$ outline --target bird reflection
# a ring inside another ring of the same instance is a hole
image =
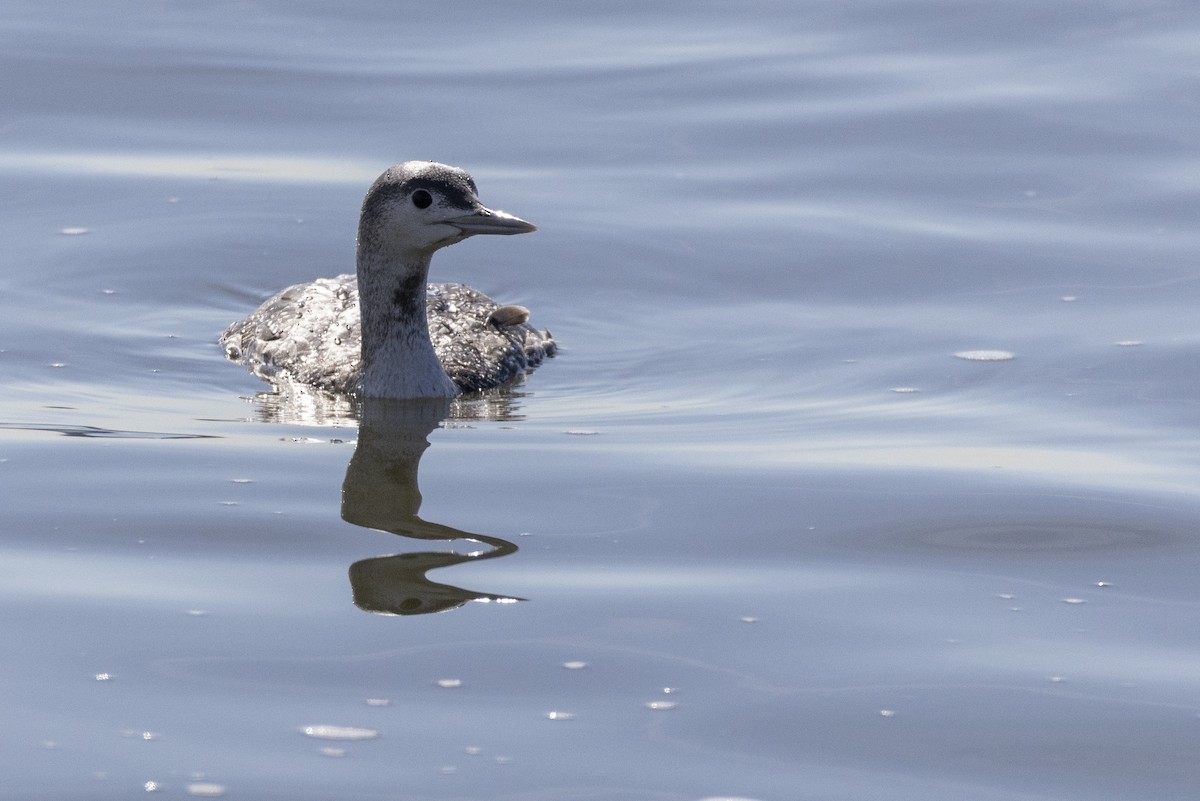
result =
[[[349,571],[355,605],[368,612],[393,615],[411,615],[445,611],[472,601],[515,602],[525,599],[480,592],[432,581],[426,575],[429,570],[470,561],[494,558],[517,552],[517,545],[502,539],[468,532],[422,519],[419,514],[422,497],[417,483],[420,458],[429,445],[428,435],[451,413],[451,400],[392,400],[375,398],[364,401],[357,410],[360,423],[357,447],[347,469],[342,494],[342,518],[352,524],[424,540],[469,540],[485,546],[484,550],[461,553],[451,551],[406,553],[368,558],[352,564]]]
[[[295,384],[283,383],[268,391],[260,392],[247,399],[254,404],[254,416],[259,422],[277,424],[295,424],[307,426],[337,426],[356,423],[362,417],[364,401],[348,396],[326,392],[316,388]],[[513,421],[522,419],[519,410],[523,395],[519,381],[512,385],[501,387],[482,393],[474,393],[451,399],[445,413],[433,424],[434,428],[445,419],[452,425],[462,425],[476,420],[497,421]]]

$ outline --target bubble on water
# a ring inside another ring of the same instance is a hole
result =
[[[461,679],[451,678],[444,678],[436,680],[436,684],[440,687],[445,688],[456,688],[461,687],[463,683]]]
[[[85,227],[65,227],[60,229],[60,234],[68,236],[81,236],[89,233],[89,229]]]
[[[881,717],[888,718],[894,717],[896,713],[895,710],[887,709],[883,709],[878,712]]]
[[[208,782],[194,782],[187,785],[185,789],[189,795],[204,797],[219,797],[225,795],[227,788],[219,784]]]
[[[569,670],[580,670],[588,667],[588,663],[581,661],[569,661],[562,664],[562,667]]]
[[[738,619],[742,622],[751,624],[759,622],[759,618],[752,616],[743,616]]]
[[[978,350],[969,350],[957,352],[954,354],[957,358],[970,361],[1006,361],[1014,359],[1015,355],[1013,352],[1001,350],[989,350],[982,349]]]
[[[302,727],[301,731],[307,736],[319,739],[354,741],[372,739],[378,736],[378,731],[365,728],[319,724]]]
[[[1086,603],[1085,599],[1074,597],[1062,598],[1063,602],[1070,605],[1078,605]]]
[[[102,673],[97,673],[94,677],[96,682],[104,682],[112,680],[113,676],[112,674],[106,672]]]
[[[147,781],[143,784],[143,788],[145,792],[157,792],[161,790],[161,786],[158,782],[154,781]]]
[[[651,701],[645,703],[645,708],[655,711],[668,711],[676,708],[677,704],[672,701]]]
[[[546,714],[546,718],[555,721],[564,721],[573,720],[576,716],[574,713],[562,711],[551,711]]]

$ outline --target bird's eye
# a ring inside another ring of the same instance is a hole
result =
[[[420,209],[428,208],[432,203],[433,198],[428,191],[421,189],[414,192],[411,198],[414,206]]]

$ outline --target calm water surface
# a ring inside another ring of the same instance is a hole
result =
[[[0,609],[4,635],[0,798],[171,797],[698,801],[702,799],[1192,799],[1200,779],[1200,645],[1197,638],[1200,487],[1200,244],[1194,52],[1200,17],[1192,2],[825,2],[590,6],[349,3],[12,3],[0,20],[0,369]],[[283,285],[351,270],[357,209],[365,187],[390,162],[432,157],[472,170],[484,201],[538,223],[535,237],[473,240],[437,255],[433,274],[530,307],[564,350],[513,392],[441,408],[341,408],[277,400],[216,348],[218,332]]]

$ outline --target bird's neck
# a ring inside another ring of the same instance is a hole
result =
[[[357,390],[365,397],[414,398],[453,397],[460,393],[443,369],[429,337],[426,308],[426,285],[431,253],[413,254],[403,259],[385,256],[377,250],[363,249],[361,236],[357,265],[361,326],[361,373]]]

